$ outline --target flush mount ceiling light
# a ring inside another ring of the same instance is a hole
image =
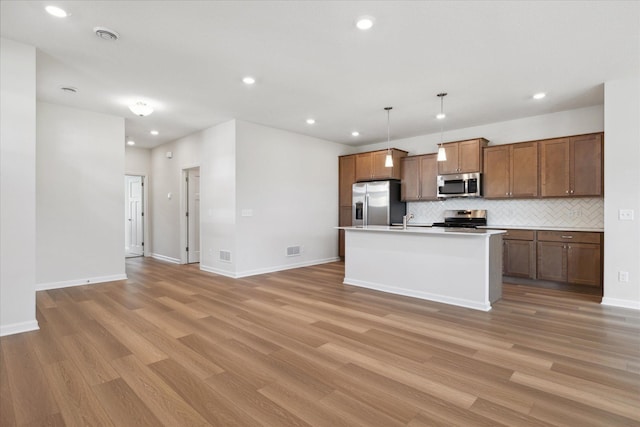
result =
[[[132,139],[131,138],[127,138],[127,145],[131,146],[135,145],[135,141]]]
[[[45,7],[46,12],[53,16],[60,18],[64,18],[70,15],[64,10],[58,7],[50,5],[50,6]]]
[[[387,153],[385,159],[385,167],[393,167],[393,158],[392,154],[390,150],[390,110],[394,107],[386,107],[384,108],[387,112],[387,126],[388,146]]]
[[[311,118],[308,118],[306,121],[306,123],[310,125],[315,124],[315,119]]]
[[[112,41],[116,41],[120,38],[119,34],[115,31],[104,27],[94,27],[93,31],[96,35],[98,37],[104,40]]]
[[[441,123],[441,133],[440,144],[438,150],[437,157],[437,161],[445,161],[447,160],[445,147],[444,149],[443,144],[443,120]],[[436,95],[440,98],[441,104],[441,109],[440,113],[436,117],[439,119],[443,119],[447,116],[444,114],[443,103],[444,97],[448,94],[443,92]]]
[[[147,104],[141,101],[139,101],[132,105],[129,105],[129,109],[135,114],[141,117],[147,116],[153,113],[154,109]]]
[[[354,131],[350,134],[355,137],[356,137],[360,135],[360,133],[358,131]]]
[[[252,85],[256,82],[255,78],[254,78],[250,76],[247,76],[242,79],[242,81],[247,85]]]
[[[541,92],[533,95],[533,99],[539,100],[545,98],[547,93]]]
[[[150,133],[150,134],[155,136],[159,135],[159,131],[155,130],[151,130]]]
[[[374,18],[367,16],[359,18],[356,22],[356,27],[361,30],[366,31],[364,30],[368,30],[373,27],[374,22]]]

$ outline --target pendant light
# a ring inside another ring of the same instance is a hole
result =
[[[387,107],[383,108],[387,111],[387,129],[388,143],[388,147],[386,156],[385,161],[385,167],[389,167],[387,168],[393,167],[393,158],[392,154],[390,150],[390,110],[394,107]]]
[[[438,150],[437,157],[437,161],[445,161],[447,160],[445,147],[444,149],[443,144],[443,122],[441,122],[441,133],[440,144]],[[436,117],[437,119],[442,120],[446,117],[443,107],[443,102],[444,98],[448,93],[440,93],[436,95],[440,98],[441,104],[441,108],[440,112]]]

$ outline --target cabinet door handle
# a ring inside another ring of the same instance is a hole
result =
[[[573,194],[574,192],[574,190],[571,190],[570,193]]]
[[[572,239],[573,237],[574,236],[568,235],[562,235],[561,238]]]
[[[565,193],[568,194],[569,192],[569,190],[566,190]]]

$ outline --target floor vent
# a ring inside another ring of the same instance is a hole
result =
[[[219,253],[219,260],[225,262],[231,262],[231,251],[225,250],[220,250]]]
[[[290,257],[293,256],[297,256],[301,255],[302,250],[301,246],[291,246],[286,248],[286,256]]]

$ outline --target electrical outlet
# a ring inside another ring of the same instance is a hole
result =
[[[619,212],[619,220],[623,220],[630,221],[634,219],[634,210],[630,209],[620,209]]]
[[[621,282],[628,282],[629,280],[629,273],[625,271],[619,271],[618,277],[618,281]]]

